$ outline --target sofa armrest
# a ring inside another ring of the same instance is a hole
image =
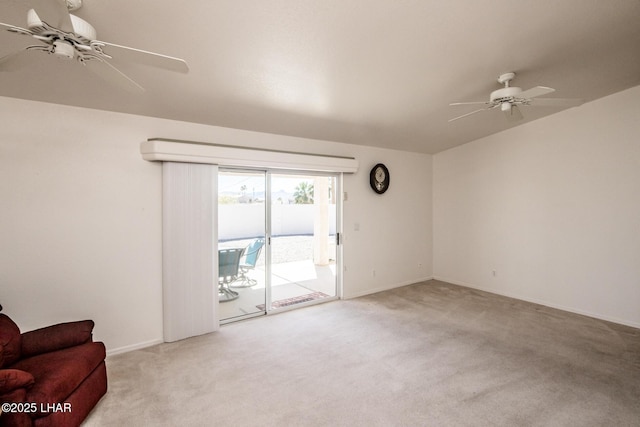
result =
[[[58,350],[78,345],[92,341],[92,332],[94,325],[93,320],[84,320],[82,321],[70,322],[58,324],[38,329],[28,332],[22,334],[22,339],[21,356],[24,358],[40,354]]]
[[[31,420],[30,413],[25,412],[11,411],[7,412],[0,409],[0,427],[33,427],[33,421]],[[27,388],[17,388],[12,392],[5,394],[0,394],[0,403],[22,403],[26,402]]]
[[[29,373],[18,369],[0,369],[0,396],[12,393],[15,390],[21,388],[27,388],[34,384],[35,381],[33,376]]]

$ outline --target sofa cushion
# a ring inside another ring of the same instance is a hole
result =
[[[21,336],[19,328],[9,317],[3,314],[0,314],[0,368],[8,366],[17,361],[21,356]]]
[[[42,403],[47,404],[64,403],[66,398],[81,384],[106,357],[104,344],[100,342],[90,342],[81,345],[39,355],[24,359],[15,364],[12,368],[26,371],[32,374],[35,379],[35,383],[27,392],[26,400],[30,402],[36,402],[39,408]]]

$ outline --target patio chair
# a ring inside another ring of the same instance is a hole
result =
[[[225,302],[233,300],[239,297],[239,293],[229,289],[229,284],[237,280],[238,280],[240,258],[241,258],[246,248],[233,248],[229,249],[221,249],[218,251],[219,279],[219,302]]]
[[[239,266],[240,270],[238,279],[241,283],[235,283],[229,286],[239,288],[253,286],[257,284],[257,280],[253,279],[248,276],[249,271],[255,269],[256,264],[265,242],[264,238],[258,238],[245,248],[244,254]]]

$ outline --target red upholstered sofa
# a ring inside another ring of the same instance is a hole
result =
[[[58,324],[21,334],[17,325],[6,315],[0,313],[0,402],[1,406],[0,426],[62,426],[66,427],[79,426],[107,390],[107,384],[104,343],[92,341],[93,320],[88,320]]]

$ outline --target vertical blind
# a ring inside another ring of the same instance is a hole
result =
[[[214,165],[185,163],[163,162],[163,298],[164,342],[170,342],[215,331],[220,327],[217,318],[217,265],[214,261],[215,249],[217,245],[217,228],[214,224],[217,210],[217,177],[218,167]]]

